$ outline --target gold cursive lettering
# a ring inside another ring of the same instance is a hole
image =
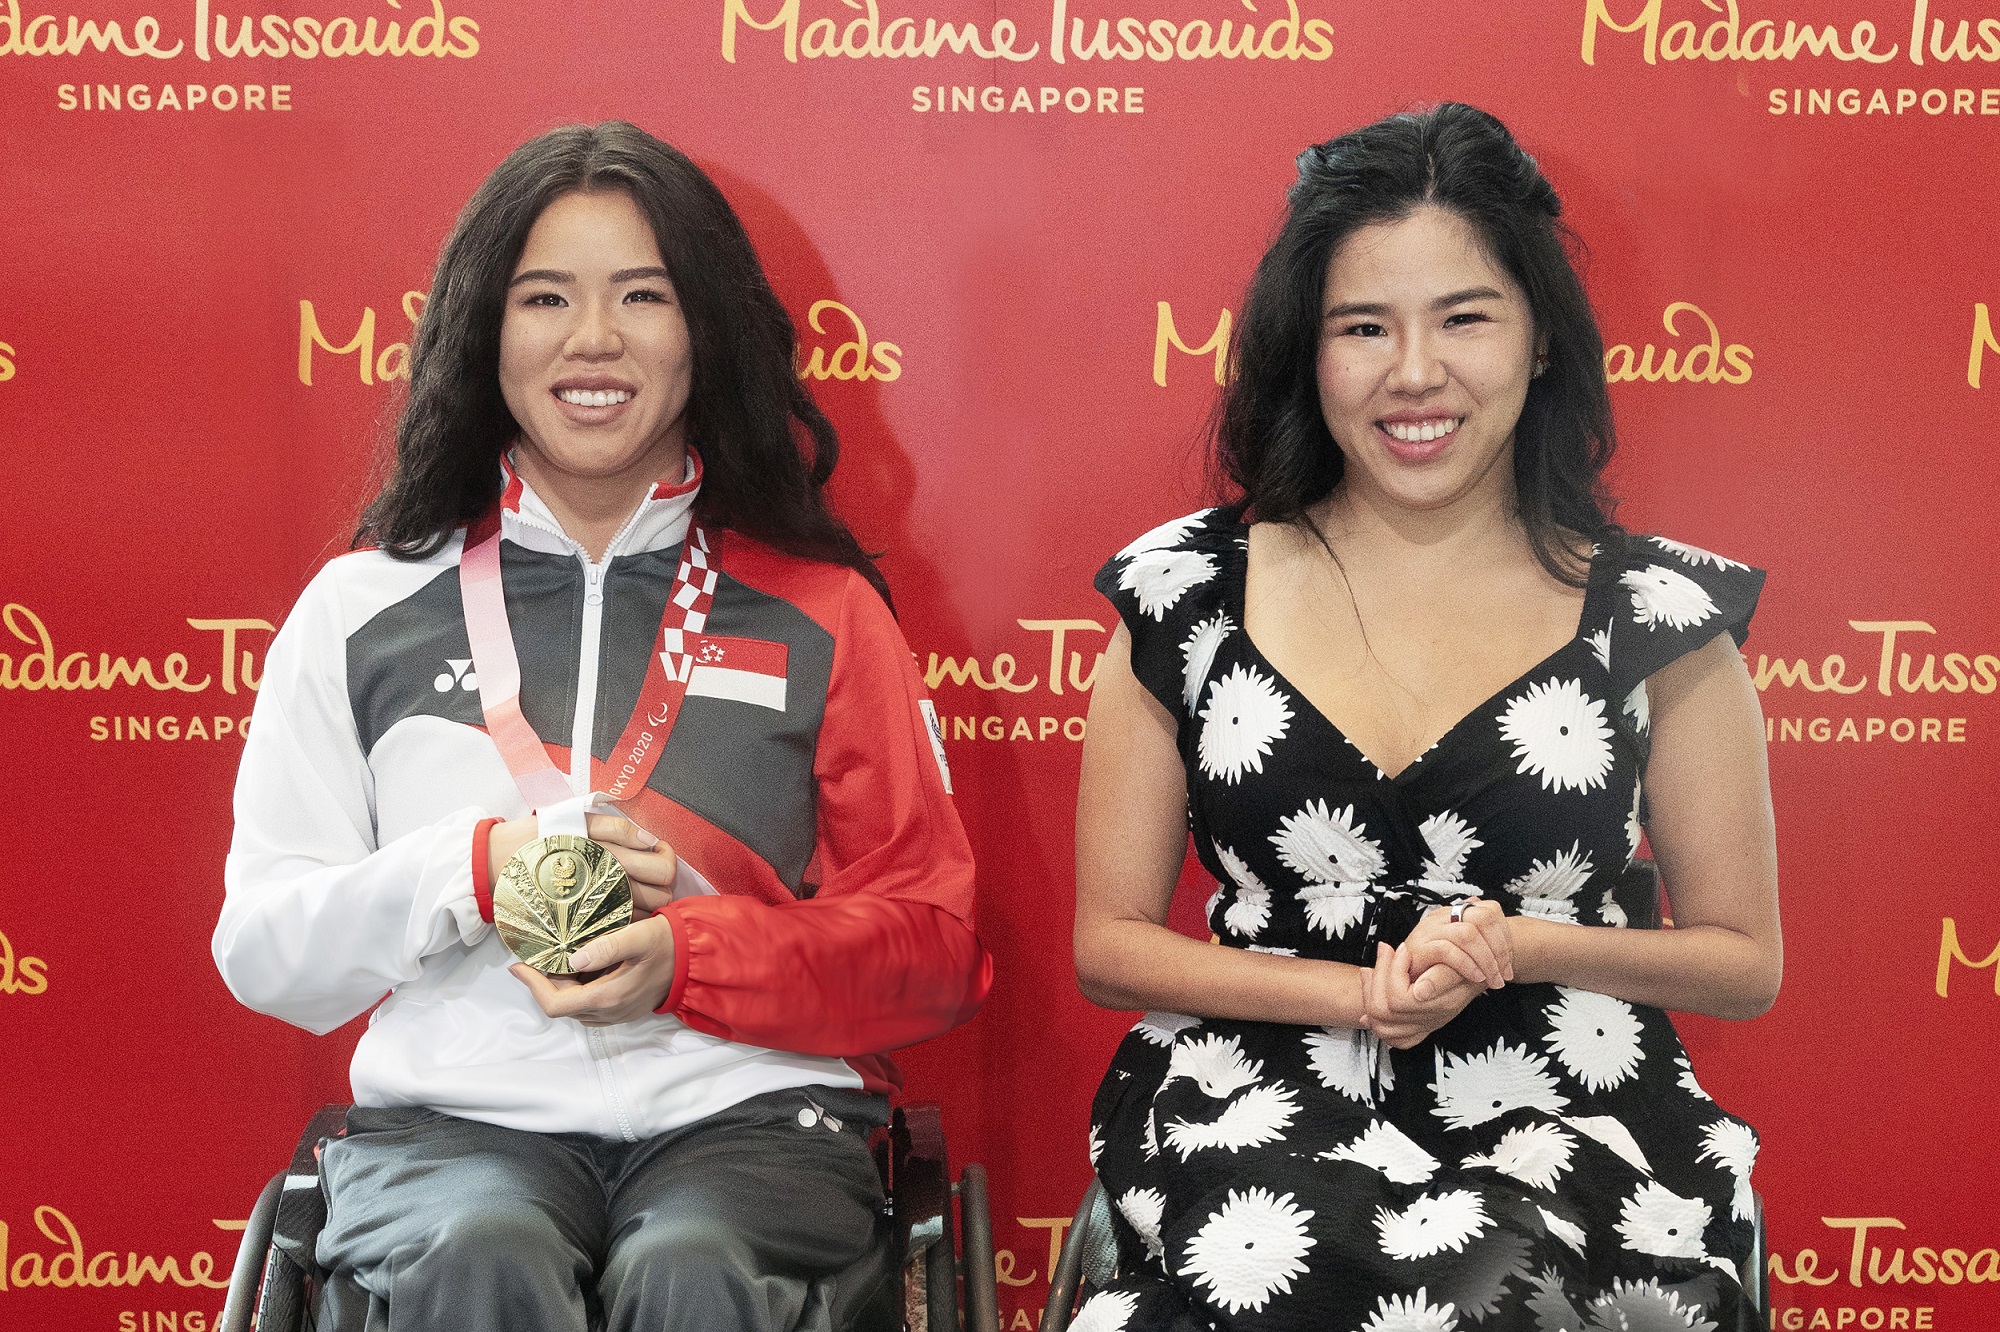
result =
[[[1165,388],[1169,346],[1193,357],[1213,353],[1215,382],[1219,385],[1228,381],[1228,352],[1233,315],[1227,308],[1221,310],[1216,326],[1207,340],[1198,346],[1189,346],[1180,335],[1169,302],[1157,301],[1156,330],[1153,364],[1153,382]]]
[[[0,622],[14,638],[32,647],[17,663],[11,654],[0,652],[0,689],[71,691],[143,685],[155,691],[202,692],[212,683],[212,675],[191,679],[188,655],[174,651],[161,658],[157,670],[150,656],[132,658],[99,651],[93,664],[89,653],[80,651],[58,655],[50,630],[32,609],[18,602],[0,607]],[[236,694],[239,687],[256,690],[260,682],[257,655],[242,645],[239,635],[245,632],[270,632],[275,627],[266,620],[251,618],[209,619],[188,618],[186,622],[196,630],[222,633],[222,679],[225,692]]]
[[[1737,0],[1701,0],[1706,10],[1724,16],[1702,26],[1684,18],[1661,31],[1663,0],[1648,0],[1628,22],[1615,19],[1606,0],[1585,0],[1580,56],[1585,65],[1595,65],[1599,27],[1616,34],[1639,34],[1642,61],[1651,66],[1662,60],[1754,61],[1795,60],[1803,50],[1814,57],[1830,54],[1837,60],[1882,64],[1894,59],[1900,48],[1893,45],[1884,51],[1873,50],[1878,33],[1874,23],[1864,19],[1851,25],[1845,45],[1835,25],[1785,20],[1781,38],[1774,19],[1757,19],[1744,29]],[[1921,51],[1912,51],[1913,62],[1922,64]],[[1915,30],[1921,33],[1921,16]]]
[[[1053,1274],[1060,1258],[1063,1239],[1074,1218],[1067,1216],[1042,1218],[1016,1217],[1018,1224],[1029,1229],[1045,1229],[1049,1231],[1048,1271]]]
[[[1017,619],[1017,625],[1032,633],[1046,632],[1050,634],[1049,679],[1051,692],[1059,695],[1063,693],[1063,658],[1067,632],[1085,630],[1100,633],[1106,632],[1098,621],[1083,619],[1055,620],[1039,620]],[[1088,683],[1078,683],[1078,672],[1081,666],[1081,653],[1071,652],[1070,678],[1079,690],[1088,689]],[[1103,654],[1099,652],[1095,657],[1088,679],[1093,680]]]
[[[913,18],[897,16],[884,25],[877,0],[845,0],[846,7],[863,13],[842,26],[833,18],[821,17],[808,22],[801,36],[800,0],[785,0],[770,18],[759,20],[744,0],[724,0],[721,51],[725,62],[737,62],[737,23],[757,32],[781,31],[783,58],[792,64],[804,58],[935,58],[947,47],[954,56],[969,53],[982,60],[1002,59],[1019,62],[1033,59],[1040,51],[1039,43],[1017,51],[1018,26],[1010,19],[997,18],[982,32],[976,23],[968,21],[958,25],[927,18],[920,33]]]
[[[1885,696],[1891,695],[1892,668],[1894,664],[1896,635],[1900,632],[1935,633],[1934,627],[1923,621],[1866,621],[1850,620],[1850,627],[1862,633],[1878,633],[1882,635],[1877,682],[1878,692]]]
[[[122,1273],[116,1252],[106,1250],[85,1261],[83,1242],[74,1223],[59,1209],[46,1205],[35,1208],[35,1226],[45,1239],[60,1247],[51,1255],[32,1251],[10,1256],[8,1224],[0,1221],[0,1292],[41,1286],[58,1288],[136,1286],[147,1279],[161,1285],[170,1282],[183,1288],[226,1289],[228,1279],[216,1277],[213,1256],[204,1250],[189,1255],[185,1276],[177,1259],[127,1252]]]
[[[1976,970],[1991,967],[1995,969],[1994,987],[1996,996],[2000,996],[2000,943],[1983,959],[1975,961],[1962,949],[1954,917],[1943,917],[1934,989],[1940,997],[1948,997],[1948,985],[1950,968],[1953,961]]]
[[[225,693],[237,694],[238,659],[237,634],[243,630],[274,632],[276,626],[262,619],[200,619],[190,618],[185,622],[198,631],[222,633],[222,684]],[[247,649],[240,653],[244,685],[254,690],[258,684],[251,677],[255,659]]]
[[[1975,303],[1972,339],[1967,368],[1967,380],[1969,385],[1976,389],[1980,388],[1984,353],[1989,350],[2000,353],[2000,340],[1996,340],[1988,307],[1985,303]],[[0,350],[4,350],[4,344],[0,344]]]
[[[18,994],[30,997],[44,994],[47,989],[47,963],[41,958],[23,955],[17,960],[12,944],[4,933],[0,933],[0,994]]]
[[[358,355],[357,372],[363,385],[409,379],[409,343],[403,342],[389,343],[377,353],[375,347],[376,313],[372,307],[364,307],[354,335],[345,344],[335,345],[323,329],[311,300],[301,299],[297,373],[301,384],[313,385],[313,353],[315,348],[335,356]],[[427,292],[406,291],[401,302],[405,314],[414,326],[427,299]]]
[[[879,341],[871,345],[860,317],[852,309],[837,301],[828,299],[815,302],[808,311],[808,323],[814,332],[826,335],[829,331],[820,324],[823,312],[836,312],[851,324],[854,337],[839,344],[829,359],[823,347],[813,347],[807,366],[799,372],[801,378],[892,382],[900,378],[902,349],[895,343]]]
[[[1658,367],[1654,365],[1655,348],[1648,342],[1640,355],[1628,344],[1611,345],[1605,352],[1605,371],[1608,382],[1658,381],[1745,384],[1751,379],[1753,352],[1742,344],[1723,344],[1715,321],[1693,303],[1677,301],[1667,306],[1661,320],[1668,334],[1679,337],[1675,319],[1682,313],[1694,313],[1706,327],[1708,339],[1684,351],[1670,347],[1663,352]]]

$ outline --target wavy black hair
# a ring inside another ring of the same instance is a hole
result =
[[[1335,489],[1345,464],[1321,413],[1316,373],[1326,278],[1333,254],[1358,228],[1405,218],[1424,205],[1448,209],[1469,223],[1491,261],[1511,276],[1526,294],[1538,335],[1546,341],[1547,370],[1531,382],[1516,430],[1513,459],[1519,514],[1539,562],[1565,585],[1582,586],[1588,574],[1570,533],[1601,544],[1621,537],[1601,475],[1616,446],[1599,329],[1568,250],[1577,241],[1560,222],[1561,202],[1535,163],[1496,117],[1468,105],[1448,102],[1426,110],[1395,115],[1303,151],[1281,231],[1258,265],[1231,340],[1232,380],[1218,403],[1210,428],[1213,467],[1239,495],[1236,507],[1261,520],[1313,524],[1307,510]]]
[[[425,559],[496,502],[501,488],[497,458],[520,430],[502,397],[498,374],[501,324],[507,288],[534,222],[556,198],[572,192],[618,190],[630,195],[650,223],[687,324],[693,361],[687,437],[701,454],[704,476],[696,506],[704,522],[738,531],[789,553],[854,568],[888,600],[887,582],[823,496],[839,456],[838,435],[795,374],[796,329],[775,295],[738,216],[712,181],[685,154],[627,122],[556,128],[518,147],[477,187],[446,241],[412,342],[408,398],[396,426],[394,463],[380,492],[364,511],[353,543],[377,545],[400,559]]]

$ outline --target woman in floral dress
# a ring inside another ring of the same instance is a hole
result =
[[[1448,105],[1378,123],[1304,152],[1286,223],[1251,283],[1215,432],[1217,462],[1238,498],[1150,531],[1108,563],[1096,582],[1122,617],[1094,691],[1079,803],[1076,959],[1085,994],[1109,1007],[1151,1010],[1120,1046],[1094,1105],[1091,1154],[1118,1217],[1120,1278],[1078,1313],[1078,1329],[1294,1328],[1370,1332],[1737,1332],[1758,1322],[1737,1274],[1750,1249],[1755,1132],[1704,1094],[1663,1009],[1748,1019],[1770,1007],[1782,973],[1774,843],[1759,703],[1739,654],[1763,574],[1690,545],[1623,533],[1598,482],[1613,443],[1599,332],[1564,248],[1555,193],[1499,121],[1467,106]],[[1207,914],[1218,948],[1175,934],[1164,922],[1190,831],[1218,887]],[[1663,929],[1652,875],[1631,872],[1643,836],[1662,871],[1675,928]]]

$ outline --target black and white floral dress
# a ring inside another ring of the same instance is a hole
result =
[[[1704,1094],[1664,1011],[1558,985],[1514,984],[1483,995],[1418,1048],[1395,1052],[1359,1030],[1146,1014],[1121,1044],[1094,1104],[1090,1151],[1119,1220],[1120,1278],[1078,1313],[1078,1330],[1203,1327],[1381,1332],[1735,1332],[1756,1322],[1736,1275],[1751,1246],[1753,1130]],[[1595,557],[1576,636],[1469,714],[1394,779],[1380,771],[1272,668],[1242,629],[1248,530],[1220,509],[1164,524],[1109,561],[1096,581],[1130,628],[1134,674],[1177,718],[1196,852],[1219,885],[1207,917],[1221,945],[1369,965],[1377,940],[1398,943],[1427,909],[1473,894],[1548,920],[1631,928],[1659,926],[1652,877],[1628,872],[1643,828],[1649,674],[1726,631],[1743,640],[1764,577],[1760,571],[1664,538],[1631,538]]]

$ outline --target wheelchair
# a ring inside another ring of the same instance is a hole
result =
[[[886,1199],[874,1249],[843,1273],[834,1322],[844,1332],[999,1332],[993,1244],[985,1172],[979,1164],[967,1164],[955,1182],[950,1176],[939,1107],[927,1104],[901,1105],[871,1143]],[[264,1184],[242,1236],[217,1332],[359,1332],[322,1321],[323,1295],[331,1282],[343,1279],[317,1268],[313,1254],[326,1211],[318,1173],[319,1150],[326,1141],[344,1134],[347,1104],[323,1106],[308,1122],[289,1165]]]
[[[1116,1276],[1117,1254],[1109,1199],[1101,1183],[1093,1178],[1072,1220],[1053,1273],[1039,1332],[1066,1332],[1080,1304]],[[1769,1271],[1762,1195],[1753,1195],[1753,1249],[1738,1275],[1746,1292],[1753,1292],[1758,1311],[1768,1317],[1770,1306]]]

